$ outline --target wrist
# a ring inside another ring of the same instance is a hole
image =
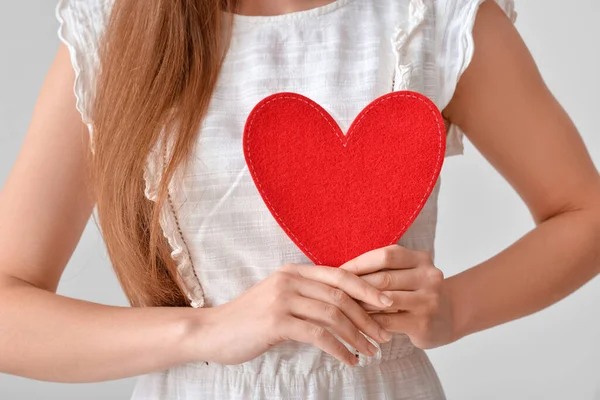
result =
[[[442,289],[446,297],[449,304],[451,323],[451,333],[452,342],[456,341],[470,334],[468,326],[469,326],[470,314],[469,303],[463,301],[460,290],[457,286],[457,277],[451,277],[444,280],[443,287]]]
[[[213,349],[211,336],[216,320],[213,316],[215,311],[214,308],[186,308],[186,313],[182,320],[183,332],[182,339],[180,342],[179,350],[182,357],[183,363],[203,361],[210,361],[212,356]]]

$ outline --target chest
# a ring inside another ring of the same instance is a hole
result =
[[[229,301],[272,273],[275,269],[288,262],[309,263],[308,259],[288,237],[269,212],[253,182],[244,159],[242,141],[244,126],[249,113],[260,100],[276,92],[295,92],[311,98],[328,111],[345,133],[354,119],[366,105],[376,98],[397,88],[405,70],[398,65],[414,66],[421,61],[418,51],[399,53],[396,47],[399,26],[403,26],[408,11],[406,2],[372,2],[356,0],[336,14],[278,25],[241,25],[236,28],[194,150],[193,159],[174,186],[172,194],[173,212],[190,256],[195,274],[203,286],[207,304],[216,305]],[[437,195],[437,186],[430,200],[403,239],[405,245],[432,251]],[[418,74],[410,82],[410,89],[424,92],[425,88]],[[388,3],[385,10],[376,4]]]

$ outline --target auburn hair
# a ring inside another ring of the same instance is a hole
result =
[[[96,83],[95,99],[92,106],[94,151],[90,161],[91,182],[97,204],[97,218],[108,253],[124,292],[133,306],[185,306],[189,304],[178,278],[177,266],[170,254],[171,250],[161,231],[159,219],[162,203],[168,200],[168,185],[177,168],[190,157],[218,77],[228,42],[231,20],[223,16],[234,15],[236,0],[116,0],[108,24],[101,41],[99,53],[100,63]],[[144,194],[144,169],[149,154],[157,145],[164,150],[167,142],[170,150],[165,153],[165,163],[156,201],[149,201]]]

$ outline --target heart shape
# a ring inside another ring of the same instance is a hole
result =
[[[243,137],[244,156],[255,184],[270,212],[289,237],[315,264],[336,267],[365,252],[396,243],[414,221],[431,193],[439,175],[443,163],[446,143],[444,122],[440,112],[430,99],[418,93],[410,91],[400,91],[387,94],[374,100],[358,115],[345,135],[331,116],[315,102],[304,96],[294,93],[277,93],[266,98],[257,104],[247,119]]]

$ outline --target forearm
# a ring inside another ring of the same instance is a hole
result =
[[[536,312],[560,300],[587,282],[599,273],[600,260],[598,253],[600,238],[600,229],[597,214],[591,211],[574,211],[564,213],[545,221],[514,244],[499,254],[477,266],[447,279],[444,288],[451,301],[454,315],[456,339]]]
[[[202,356],[202,351],[192,337],[192,331],[201,326],[202,310],[187,308],[130,308],[106,306],[63,297],[34,287],[23,282],[12,282],[0,286],[0,372],[42,380],[60,382],[85,382],[118,379],[166,369],[172,366],[192,361],[192,356]]]

